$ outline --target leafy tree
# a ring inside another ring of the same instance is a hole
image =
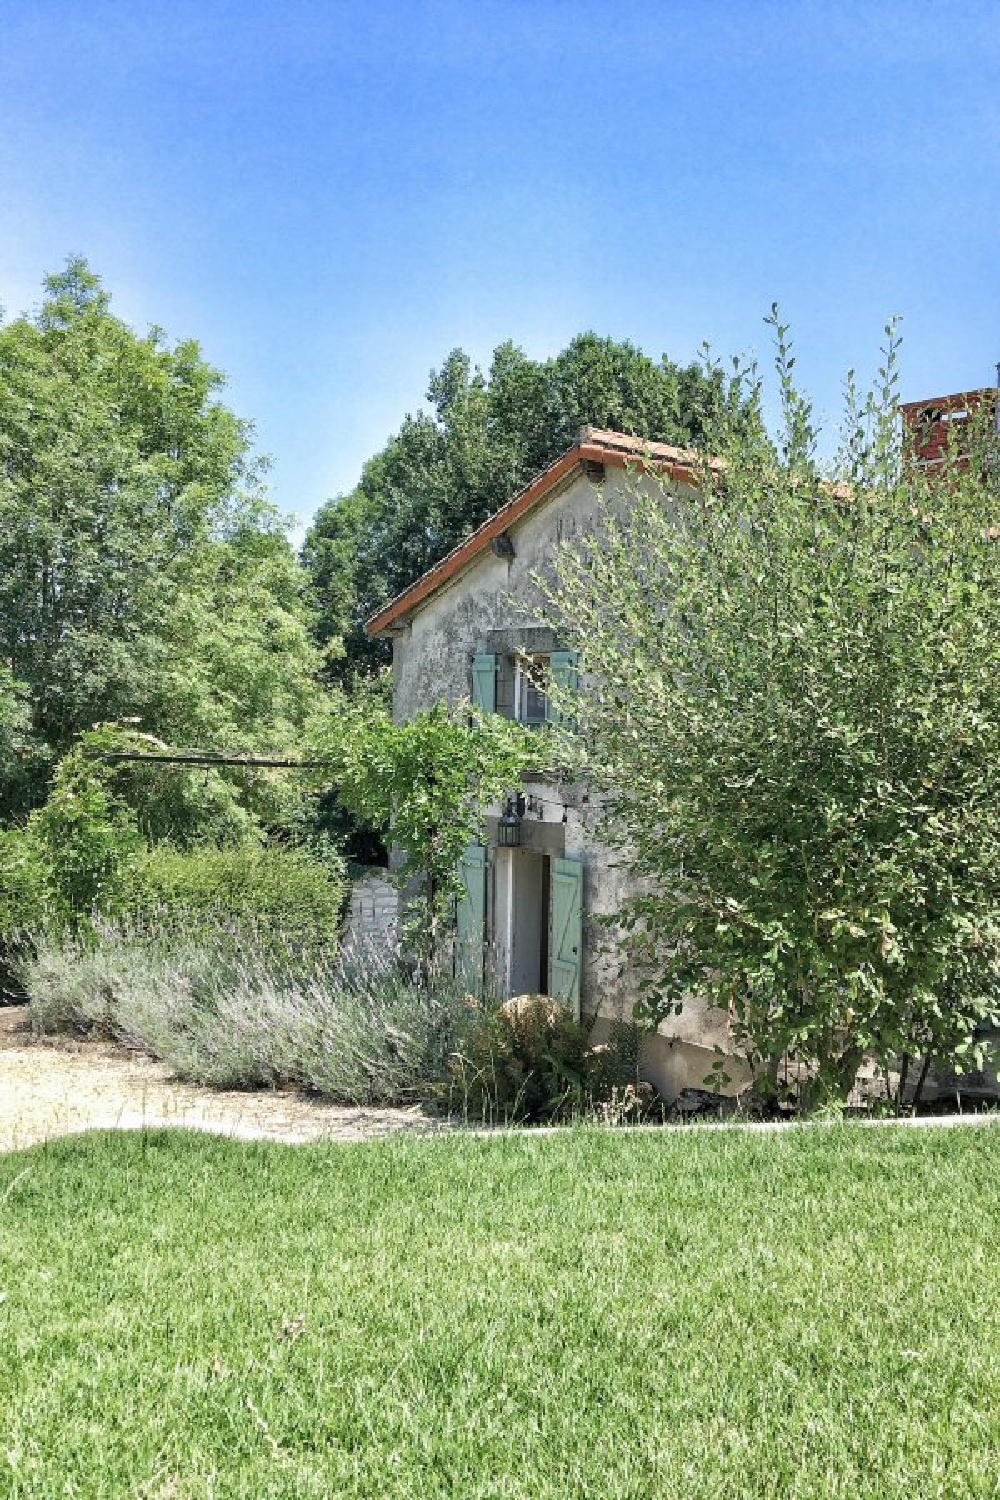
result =
[[[265,834],[258,808],[267,801],[253,781],[264,773],[154,760],[128,760],[111,758],[123,753],[150,757],[173,752],[174,747],[130,725],[107,724],[83,734],[57,768],[53,791],[64,781],[68,765],[77,767],[76,785],[85,781],[115,802],[148,845],[168,843],[182,850],[206,844],[222,849],[261,844]],[[51,810],[52,793],[43,811]]]
[[[0,801],[13,815],[23,813],[30,803],[33,785],[43,772],[47,759],[44,748],[32,734],[29,696],[23,684],[16,682],[7,668],[0,664]]]
[[[27,833],[40,854],[60,907],[72,920],[86,919],[94,908],[115,910],[122,897],[128,864],[145,846],[133,811],[114,791],[93,757],[93,749],[106,743],[106,737],[98,732],[87,737],[59,763],[47,802],[30,817]]]
[[[16,681],[23,748],[13,762],[22,769],[17,787],[6,769],[0,776],[0,822],[44,795],[46,764],[69,748],[78,734],[96,722],[135,716],[145,728],[178,741],[206,739],[221,745],[281,745],[293,738],[311,702],[316,665],[301,575],[277,517],[263,498],[249,430],[218,398],[224,378],[204,361],[194,341],[169,346],[158,329],[141,338],[111,313],[108,296],[84,261],[77,259],[47,281],[40,311],[0,328],[0,664],[0,727]]]
[[[545,759],[542,740],[511,721],[471,712],[467,704],[450,709],[443,702],[401,724],[394,723],[376,684],[345,699],[315,731],[314,756],[323,763],[322,779],[335,782],[340,802],[361,821],[388,836],[402,856],[397,875],[409,887],[409,927],[416,951],[424,958],[432,958],[444,932],[450,930],[456,898],[461,894],[460,859],[467,845],[481,834],[484,809],[520,783],[523,773]]]
[[[861,404],[850,380],[842,445],[832,474],[820,471],[810,405],[794,386],[787,334],[774,315],[784,424],[774,439],[765,430],[757,372],[739,374],[749,416],[709,427],[699,493],[644,486],[624,520],[608,517],[602,534],[561,552],[548,600],[562,635],[578,647],[590,679],[571,706],[579,747],[605,800],[605,834],[641,880],[623,915],[625,944],[645,977],[645,1014],[655,1025],[698,994],[729,1010],[736,1041],[766,1073],[788,1054],[807,1067],[815,1097],[844,1097],[866,1052],[889,1063],[957,1057],[960,1067],[979,1064],[1000,1006],[1000,499],[994,433],[977,423],[937,473],[920,466],[904,451],[896,402],[897,340],[891,327],[880,387]]]
[[[457,349],[431,377],[427,397],[431,410],[407,417],[398,433],[366,464],[356,490],[320,509],[302,553],[312,578],[318,609],[318,627],[331,675],[343,681],[384,661],[385,646],[364,638],[363,621],[425,571],[575,441],[583,424],[610,427],[656,440],[689,443],[697,439],[723,401],[726,384],[719,372],[655,362],[632,345],[587,333],[577,338],[556,358],[536,363],[510,342],[497,347],[487,378]]]

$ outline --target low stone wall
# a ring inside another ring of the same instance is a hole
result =
[[[395,933],[398,919],[399,893],[385,870],[376,867],[368,870],[352,883],[349,912],[346,923],[346,937],[373,937],[390,936]]]

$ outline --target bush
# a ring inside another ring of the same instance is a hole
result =
[[[845,1101],[866,1054],[884,1071],[947,1057],[965,1071],[981,1067],[1000,1016],[1000,474],[991,402],[975,408],[935,466],[913,461],[895,401],[896,337],[891,327],[880,389],[862,404],[849,382],[843,442],[830,475],[820,466],[809,404],[795,389],[787,331],[776,325],[782,431],[768,435],[757,372],[743,372],[740,420],[721,422],[688,487],[647,475],[628,507],[606,506],[604,525],[560,549],[548,593],[550,622],[581,655],[584,687],[563,690],[559,711],[601,810],[601,833],[628,874],[631,891],[613,920],[644,985],[639,1013],[653,1030],[697,996],[728,1014],[733,1044],[771,1090],[784,1059],[805,1079],[804,1106]]]
[[[48,800],[30,819],[27,832],[37,846],[61,905],[74,919],[83,919],[95,905],[110,910],[119,902],[129,863],[145,845],[128,810],[94,779],[79,749],[67,755],[59,765]]]
[[[144,924],[159,923],[167,927],[205,928],[224,931],[235,926],[253,928],[263,941],[271,934],[279,948],[321,950],[336,947],[348,885],[341,859],[332,854],[321,862],[301,850],[275,845],[245,845],[235,848],[202,847],[182,850],[170,845],[158,845],[133,859],[123,906],[131,917]]]
[[[563,1004],[547,996],[536,995],[507,1000],[496,1006],[481,1007],[469,999],[461,1043],[450,1061],[448,1085],[440,1095],[451,1111],[458,1108],[475,1118],[497,1122],[554,1123],[597,1111],[605,1118],[612,1118],[605,1106],[620,1105],[624,1113],[636,1113],[644,1096],[637,1091],[638,1031],[625,1023],[616,1024],[607,1043],[592,1047],[588,1033]]]
[[[14,973],[14,965],[26,942],[46,926],[61,921],[63,909],[53,885],[50,869],[37,842],[27,832],[11,831],[0,832],[0,1004],[24,999]]]
[[[235,926],[221,932],[221,942],[208,944],[202,924],[152,932],[132,923],[98,923],[91,934],[65,934],[42,941],[21,967],[21,979],[30,999],[33,1028],[40,1032],[73,1030],[106,1036],[162,1059],[183,1079],[219,1087],[259,1087],[291,1082],[340,1103],[385,1105],[423,1099],[445,1080],[466,1007],[460,987],[447,975],[420,979],[394,952],[365,942],[348,945],[335,958],[303,954]]]
[[[60,908],[44,852],[37,842],[27,833],[10,830],[0,832],[0,941],[15,935],[36,930],[52,920]]]
[[[484,1008],[472,1000],[448,972],[415,970],[394,950],[367,940],[352,941],[334,957],[307,956],[234,925],[209,944],[201,923],[153,931],[131,922],[97,920],[93,929],[44,936],[19,969],[35,1031],[102,1035],[162,1059],[184,1080],[227,1089],[294,1084],[342,1104],[381,1105],[421,1102],[482,1122],[563,1120],[599,1107],[605,1119],[634,1117],[643,1098],[636,1088],[637,1032],[623,1025],[610,1046],[591,1048],[586,1032],[559,1003],[542,996]]]

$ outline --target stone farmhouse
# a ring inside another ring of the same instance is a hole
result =
[[[558,545],[596,526],[599,505],[626,507],[636,484],[651,484],[654,472],[676,486],[694,487],[695,455],[666,445],[645,443],[620,433],[585,427],[577,443],[461,544],[368,622],[368,635],[392,637],[395,716],[401,721],[443,699],[451,703],[470,697],[479,707],[532,725],[544,722],[550,711],[535,668],[558,677],[576,672],[576,659],[543,621],[542,601],[533,575],[549,568]],[[458,942],[472,989],[482,982],[483,963],[491,963],[506,994],[547,993],[570,1003],[599,1039],[612,1020],[629,1016],[635,994],[596,919],[619,911],[629,877],[595,833],[596,811],[585,788],[552,777],[526,782],[487,817],[485,842],[467,849],[462,871],[465,894],[458,911]],[[704,1080],[716,1055],[714,1047],[729,1043],[726,1016],[695,1001],[659,1035],[644,1039],[641,1069],[667,1098]]]
[[[469,698],[480,707],[531,725],[543,722],[550,712],[535,667],[555,678],[576,673],[576,659],[546,624],[535,576],[550,568],[557,546],[596,527],[600,504],[615,511],[627,507],[636,487],[665,481],[679,491],[697,486],[697,459],[684,450],[605,430],[584,427],[574,445],[462,543],[368,622],[368,635],[392,638],[395,715],[400,722],[435,703]],[[585,788],[550,777],[527,782],[487,818],[485,842],[467,848],[462,873],[465,893],[457,914],[457,936],[471,989],[482,983],[485,964],[491,964],[506,994],[548,993],[571,1004],[599,1041],[611,1021],[631,1015],[636,982],[622,971],[598,918],[616,914],[628,889],[629,876],[596,834],[597,813]],[[702,1086],[722,1046],[734,1091],[749,1082],[749,1069],[734,1053],[726,1014],[696,999],[642,1043],[640,1070],[668,1101],[685,1088]],[[902,409],[915,459],[934,468],[955,427],[984,405],[997,412],[997,392],[989,389],[911,403]]]

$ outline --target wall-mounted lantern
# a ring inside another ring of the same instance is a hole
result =
[[[525,809],[525,798],[520,794],[515,797],[508,798],[498,824],[498,846],[508,848],[519,847],[521,840],[521,824]]]

